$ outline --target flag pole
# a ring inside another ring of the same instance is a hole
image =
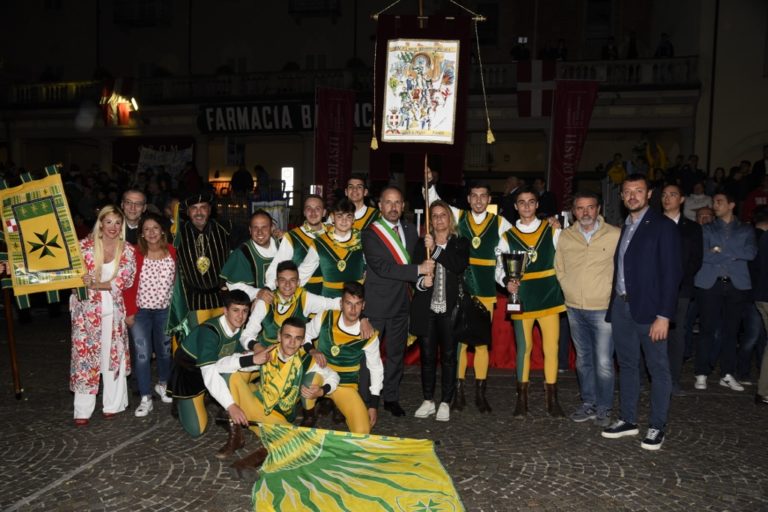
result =
[[[3,294],[8,341],[8,345],[10,356],[11,369],[16,399],[21,400],[23,395],[23,391],[21,384],[17,359],[16,344],[13,323],[13,310],[10,290],[4,287]]]
[[[429,171],[428,164],[428,156],[425,152],[424,161],[424,186],[425,208],[425,235],[430,234],[430,227],[429,204],[429,182],[428,175]],[[426,248],[426,258],[430,260],[430,250]]]

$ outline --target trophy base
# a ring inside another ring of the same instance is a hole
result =
[[[507,312],[515,313],[519,313],[522,312],[522,305],[519,303],[508,303],[506,308]]]

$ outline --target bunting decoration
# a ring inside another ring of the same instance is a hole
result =
[[[401,511],[418,512],[437,511],[446,512],[463,511],[464,507],[448,475],[436,455],[431,441],[303,428],[290,425],[261,424],[261,439],[269,454],[260,472],[260,477],[253,487],[253,507],[258,512],[299,510],[318,511]]]
[[[47,292],[50,300],[57,300],[57,290],[83,287],[82,277],[86,272],[81,258],[78,241],[67,203],[62,182],[55,165],[45,168],[47,177],[33,181],[28,174],[22,176],[23,185],[0,190],[0,199],[3,230],[8,252],[9,272],[12,286],[21,306],[25,307],[25,296],[31,293]]]

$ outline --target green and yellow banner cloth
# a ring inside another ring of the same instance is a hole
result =
[[[8,252],[9,270],[15,295],[20,296],[38,292],[53,292],[63,289],[83,287],[82,277],[86,272],[80,253],[78,241],[67,203],[61,178],[56,172],[55,165],[45,169],[49,176],[34,181],[26,175],[22,177],[25,182],[20,186],[0,190],[0,200],[3,232]]]
[[[436,455],[431,441],[302,428],[289,425],[276,425],[262,424],[261,439],[269,454],[260,472],[260,477],[253,488],[253,507],[257,512],[302,510],[319,512],[342,511],[366,511],[449,512],[465,510],[451,480]]]

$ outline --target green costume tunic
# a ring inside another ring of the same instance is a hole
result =
[[[293,422],[296,415],[296,406],[301,399],[301,385],[311,385],[314,374],[308,372],[314,361],[313,357],[302,352],[295,353],[288,361],[281,361],[277,350],[275,350],[270,360],[260,367],[260,381],[253,394],[262,404],[267,415],[275,411],[279,413],[289,422]]]
[[[365,214],[360,218],[355,220],[353,224],[353,228],[357,229],[358,231],[362,231],[369,226],[369,225],[380,217],[380,211],[376,208],[368,206]]]
[[[324,354],[328,362],[328,366],[340,375],[340,384],[358,384],[360,364],[365,354],[363,350],[376,339],[379,333],[375,332],[370,338],[361,338],[359,334],[355,335],[346,332],[341,329],[339,322],[341,315],[341,311],[323,311],[322,326],[316,344],[317,349]]]
[[[268,310],[261,324],[261,330],[256,341],[266,347],[279,343],[278,334],[280,328],[286,319],[292,317],[298,318],[306,323],[309,319],[304,315],[304,311],[307,298],[307,291],[303,288],[297,288],[291,300],[290,306],[282,313],[278,312],[277,305],[280,300],[279,294],[275,291],[273,303],[268,306]]]
[[[332,298],[341,297],[344,283],[350,281],[362,281],[365,270],[365,264],[359,232],[353,229],[352,236],[348,242],[339,242],[331,238],[330,233],[323,233],[313,241],[319,258],[319,269],[323,278],[323,283],[321,295]]]
[[[266,271],[273,259],[263,257],[257,250],[253,241],[249,240],[241,245],[238,249],[232,252],[226,262],[220,274],[222,278],[231,283],[244,283],[259,288],[265,287],[265,277]]]
[[[547,221],[542,221],[539,227],[534,233],[524,233],[515,226],[503,234],[511,251],[531,251],[523,279],[520,284],[519,293],[524,312],[512,314],[512,320],[541,317],[565,311],[564,298],[555,274],[554,266],[555,248],[553,238],[554,230]]]
[[[458,230],[459,234],[470,240],[469,266],[465,272],[465,283],[471,295],[486,298],[496,298],[495,268],[496,264],[496,249],[500,240],[499,233],[500,217],[488,212],[485,218],[480,224],[476,224],[470,211],[462,210],[459,217]]]
[[[187,398],[197,396],[206,390],[200,367],[216,363],[221,358],[243,351],[239,339],[242,331],[238,329],[233,336],[228,336],[220,324],[221,316],[208,320],[191,331],[189,335],[185,337],[175,355],[175,363],[169,387],[173,392],[174,397]]]
[[[297,267],[301,265],[314,241],[314,239],[305,233],[299,226],[287,232],[285,236],[289,236],[293,249],[292,261],[296,264]],[[313,275],[306,284],[305,288],[311,293],[318,295],[322,295],[322,274],[319,265]]]

